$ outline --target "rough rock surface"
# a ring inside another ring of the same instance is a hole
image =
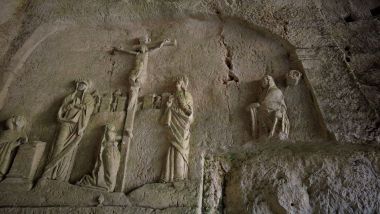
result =
[[[198,205],[197,189],[197,185],[193,183],[185,182],[180,181],[180,182],[169,183],[163,184],[147,184],[142,187],[135,190],[129,193],[127,197],[128,199],[133,205],[141,207],[150,207],[156,209],[162,209],[170,207],[177,207],[175,206],[184,207],[192,207],[196,208]]]
[[[379,149],[374,147],[356,146],[345,146],[326,144],[312,146],[300,144],[277,144],[272,145],[263,145],[257,146],[254,152],[250,151],[226,154],[212,159],[206,159],[205,181],[208,181],[204,188],[203,211],[207,213],[221,212],[232,213],[377,213],[380,209],[380,186]]]
[[[326,151],[322,149],[307,152],[305,148],[300,155],[290,149],[271,153],[275,158],[269,159],[265,152],[248,160],[232,172],[227,182],[226,195],[226,203],[231,205],[226,207],[227,211],[236,211],[241,207],[247,208],[249,212],[282,213],[330,213],[334,212],[343,213],[371,213],[379,211],[380,185],[378,163],[379,151],[343,151],[340,147]],[[338,149],[343,155],[337,156],[337,152],[330,152]],[[233,193],[238,189],[238,195]]]
[[[25,115],[28,119],[29,140],[46,142],[47,148],[37,172],[35,188],[26,193],[0,191],[0,213],[11,213],[240,213],[380,213],[379,197],[380,93],[380,29],[378,0],[288,0],[284,1],[272,0],[146,0],[142,1],[122,0],[2,0],[0,4],[0,122],[14,115]],[[125,112],[94,114],[79,147],[70,183],[49,183],[44,187],[39,180],[55,138],[58,126],[56,114],[63,98],[73,90],[72,81],[79,78],[90,78],[100,94],[109,94],[118,88],[128,94],[128,76],[134,65],[134,57],[120,54],[110,55],[107,51],[112,46],[127,48],[137,44],[137,38],[148,33],[154,42],[170,38],[178,40],[178,47],[166,47],[150,55],[146,85],[142,87],[140,95],[159,94],[173,91],[173,76],[186,75],[190,80],[189,90],[194,98],[195,121],[191,128],[189,181],[184,183],[158,184],[163,163],[169,144],[166,138],[166,130],[160,122],[163,111],[157,109],[143,110],[137,112],[126,177],[126,193],[105,193],[73,186],[80,178],[92,171],[99,149],[104,124],[112,122],[121,131]],[[259,80],[266,74],[272,75],[285,96],[291,128],[289,140],[280,143],[275,140],[252,140],[249,114],[246,110],[247,105],[258,100],[260,89]],[[297,87],[286,87],[285,76],[290,69],[300,70],[303,76]],[[6,126],[1,122],[0,131]]]

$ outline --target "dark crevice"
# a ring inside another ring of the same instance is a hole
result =
[[[357,20],[350,14],[344,17],[345,22],[346,22],[348,23],[353,22]]]
[[[352,55],[351,51],[351,47],[349,46],[347,46],[344,48],[346,55],[351,56]]]
[[[285,21],[284,24],[283,28],[284,30],[285,35],[289,34],[288,33],[288,26],[289,22],[287,21]]]
[[[380,6],[377,7],[370,10],[371,15],[375,17],[379,17],[380,15]]]
[[[229,82],[233,82],[238,83],[239,81],[238,77],[234,74],[233,73],[229,73],[226,79],[223,80],[223,84],[227,85]]]
[[[215,9],[215,13],[217,16],[220,22],[220,33],[219,31],[220,41],[221,45],[224,47],[225,51],[224,63],[228,69],[228,73],[226,78],[223,80],[223,84],[227,85],[229,82],[233,82],[237,83],[239,82],[239,78],[238,77],[233,71],[234,68],[232,60],[233,59],[233,55],[231,49],[228,45],[225,38],[224,33],[224,21],[221,13],[219,10]]]
[[[220,210],[222,214],[223,212],[224,214],[226,206],[225,202],[226,196],[227,183],[226,179],[226,175],[224,173],[222,183],[222,198],[220,206]]]

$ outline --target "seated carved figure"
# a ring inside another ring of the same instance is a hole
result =
[[[24,130],[26,123],[26,119],[22,116],[15,116],[7,120],[6,124],[9,130],[6,130],[0,134],[0,180],[2,180],[9,170],[13,160],[14,156],[14,152],[16,148],[27,141],[27,136]]]
[[[266,136],[269,138],[273,137],[277,132],[279,139],[284,140],[288,139],[290,125],[289,120],[287,114],[287,109],[282,91],[277,87],[272,77],[270,76],[265,76],[262,80],[262,84],[263,92],[260,97],[259,102],[251,104],[249,107],[251,113],[252,121],[252,133],[254,138],[257,137]],[[277,130],[278,125],[282,129]]]

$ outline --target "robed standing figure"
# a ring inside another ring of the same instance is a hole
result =
[[[193,100],[191,94],[187,91],[188,83],[188,77],[183,76],[176,79],[176,92],[170,96],[168,101],[166,104],[166,109],[164,115],[164,122],[168,129],[168,138],[170,145],[166,157],[161,176],[161,180],[164,182],[170,182],[187,179],[188,175],[190,140],[190,127],[193,121]]]
[[[60,129],[54,145],[53,146],[52,154],[49,162],[45,169],[44,177],[49,178],[54,180],[67,181],[69,180],[71,173],[78,146],[82,138],[84,132],[87,126],[94,109],[94,98],[88,91],[90,87],[90,81],[84,80],[78,80],[76,83],[76,88],[74,92],[65,98],[58,112],[58,120],[60,123]]]

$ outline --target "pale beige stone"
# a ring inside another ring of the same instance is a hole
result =
[[[265,76],[261,81],[263,91],[260,97],[259,102],[251,104],[249,108],[251,114],[252,126],[252,134],[254,138],[264,136],[270,138],[277,134],[278,134],[279,139],[284,140],[288,139],[290,127],[290,123],[287,114],[287,109],[282,91],[277,87],[272,76]]]
[[[127,54],[131,54],[136,56],[136,60],[134,69],[130,72],[129,77],[130,86],[127,109],[127,115],[125,121],[122,140],[122,144],[121,153],[124,154],[121,159],[121,163],[118,174],[116,191],[125,191],[126,176],[127,164],[129,156],[129,149],[131,140],[133,137],[133,131],[135,116],[137,110],[139,105],[138,100],[139,93],[142,83],[146,80],[149,53],[153,51],[161,48],[166,45],[175,45],[176,47],[177,43],[175,39],[172,43],[170,39],[165,39],[164,41],[156,43],[151,43],[151,39],[147,36],[144,36],[139,39],[140,44],[133,50],[124,50],[113,47],[109,52],[112,56],[116,51]]]
[[[164,123],[168,129],[168,140],[170,144],[166,157],[164,161],[163,170],[161,176],[161,180],[164,182],[172,182],[187,179],[188,177],[189,160],[190,142],[190,127],[194,120],[194,114],[193,99],[187,88],[189,83],[188,77],[182,76],[176,80],[176,91],[168,100],[163,118]]]
[[[0,181],[4,179],[5,176],[8,172],[12,164],[13,160],[15,156],[16,148],[28,141],[28,138],[24,129],[27,122],[24,116],[14,116],[6,121],[6,126],[7,124],[8,129],[0,134]]]
[[[291,70],[287,73],[286,78],[286,82],[288,86],[294,86],[298,85],[299,82],[302,76],[302,73],[296,70]]]
[[[45,142],[36,141],[32,141],[25,144],[22,144],[19,148],[16,155],[11,168],[5,179],[0,184],[0,189],[4,190],[19,191],[25,191],[30,190],[33,186],[33,184],[38,167],[40,167],[40,162],[43,156],[45,150],[46,144]]]
[[[105,190],[109,192],[113,192],[116,184],[116,178],[120,163],[120,152],[118,148],[118,144],[117,140],[122,138],[117,136],[115,125],[109,124],[104,127],[104,135],[101,141],[101,145],[98,157],[93,170],[90,175],[85,175],[78,183],[78,185],[86,187],[98,189]]]
[[[66,181],[70,179],[71,172],[78,147],[93,111],[94,107],[94,100],[92,96],[88,91],[90,87],[90,82],[85,80],[77,80],[75,91],[64,99],[63,103],[58,113],[58,121],[60,124],[60,130],[55,143],[54,146],[49,163],[45,168],[44,177],[55,180]]]

